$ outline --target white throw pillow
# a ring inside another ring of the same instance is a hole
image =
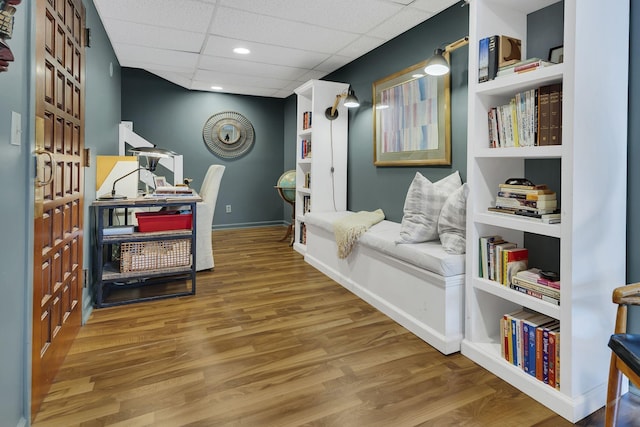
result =
[[[404,212],[400,232],[400,236],[396,243],[416,243],[439,239],[437,227],[440,212],[449,195],[462,185],[458,171],[436,182],[432,183],[421,174],[417,172],[410,186],[405,199]]]
[[[466,183],[448,197],[442,208],[438,223],[438,232],[443,248],[447,253],[458,254],[464,254],[466,250],[466,202],[469,191],[468,184]]]

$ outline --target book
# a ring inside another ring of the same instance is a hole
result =
[[[539,88],[538,93],[538,145],[543,146],[550,145],[549,133],[550,125],[550,105],[549,105],[551,89],[552,85],[546,85]]]
[[[541,324],[552,320],[551,318],[543,314],[535,313],[535,315],[522,319],[523,351],[523,370],[530,375],[535,377],[536,365],[536,328]]]
[[[546,348],[545,347],[545,342],[543,338],[543,332],[559,324],[557,320],[554,319],[540,325],[536,329],[536,378],[544,383],[545,375],[548,382],[548,335],[547,333]],[[544,363],[545,356],[545,352],[547,361],[545,365],[545,361]]]
[[[502,283],[508,286],[511,284],[512,279],[518,271],[525,270],[528,268],[528,248],[512,248],[503,250],[502,255],[503,255],[502,262]]]
[[[548,210],[549,209],[555,209],[557,206],[557,200],[534,200],[520,199],[511,197],[497,196],[495,202],[496,206],[503,207],[509,207],[521,209],[531,208]]]
[[[514,279],[509,287],[514,290],[527,295],[547,302],[556,305],[560,306],[560,299],[552,297],[530,289],[523,287],[517,284],[517,279]]]
[[[130,234],[134,233],[134,229],[135,229],[133,225],[115,225],[117,226],[112,226],[104,227],[102,231],[103,231],[103,236],[119,235],[124,234]]]
[[[498,235],[493,235],[489,236],[482,236],[480,239],[480,263],[479,270],[481,278],[489,279],[489,244],[497,240],[502,241],[502,237]]]
[[[488,110],[488,117],[489,139],[489,144],[490,148],[495,148],[500,147],[499,135],[498,130],[497,111],[497,107],[493,107]]]
[[[488,80],[492,80],[496,77],[498,69],[499,63],[499,45],[500,41],[499,36],[496,35],[488,37]]]
[[[500,189],[509,189],[509,191],[516,190],[549,190],[547,184],[532,185],[510,184],[505,183],[501,183],[498,185]]]
[[[504,197],[513,198],[521,200],[536,201],[541,201],[556,200],[556,192],[551,192],[547,194],[536,194],[523,192],[511,191],[499,191],[498,194],[499,197]]]
[[[561,121],[562,105],[561,100],[562,86],[559,82],[558,84],[551,85],[549,96],[549,145],[560,145],[562,140],[561,125]]]
[[[553,288],[559,290],[560,288],[560,280],[555,280],[557,281],[547,279],[542,277],[540,269],[534,267],[517,273],[516,277],[522,278],[524,280]]]
[[[502,271],[503,250],[515,248],[518,246],[512,242],[502,242],[494,245],[495,257],[494,269],[493,280],[494,280],[502,284],[504,284]]]
[[[560,326],[556,325],[548,330],[548,380],[547,384],[552,387],[555,388],[559,387],[556,376],[557,376],[556,355],[559,350],[559,344],[558,337],[560,333]]]
[[[559,300],[560,298],[560,290],[540,284],[536,282],[525,279],[517,276],[512,277],[512,284],[525,289]]]

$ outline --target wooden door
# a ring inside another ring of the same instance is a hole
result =
[[[34,245],[33,335],[32,348],[32,392],[31,415],[33,420],[81,324],[81,310],[83,274],[83,214],[84,96],[84,80],[85,10],[81,0],[37,0],[36,29],[36,98],[35,106],[37,173],[35,188]]]

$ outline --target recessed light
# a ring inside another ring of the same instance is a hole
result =
[[[233,51],[234,53],[239,54],[245,55],[250,53],[250,50],[246,48],[240,47],[236,47],[238,48],[234,48]]]
[[[214,90],[219,91],[223,89],[221,86],[211,86],[211,89]]]

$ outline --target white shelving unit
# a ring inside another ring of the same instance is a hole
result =
[[[347,141],[348,123],[348,115],[346,107],[340,101],[337,119],[330,120],[325,117],[325,110],[333,106],[336,96],[348,90],[348,84],[318,80],[311,80],[295,90],[297,97],[297,133],[296,168],[295,236],[294,249],[303,254],[306,253],[304,222],[305,198],[309,197],[311,209],[315,212],[346,210],[347,161],[348,147]],[[312,155],[303,157],[303,140],[310,141]],[[311,113],[311,126],[306,128],[303,126],[305,113]],[[310,185],[305,188],[305,176],[311,175]]]
[[[609,359],[608,339],[614,329],[615,307],[611,302],[612,289],[625,283],[627,126],[627,87],[629,20],[629,1],[605,2],[594,0],[564,0],[564,63],[529,72],[500,77],[488,82],[478,83],[478,40],[495,34],[512,36],[522,40],[523,58],[527,57],[527,15],[557,2],[546,0],[472,0],[470,4],[468,147],[468,181],[470,185],[467,219],[466,321],[463,354],[572,422],[582,419],[605,404]],[[532,298],[480,277],[478,262],[480,236],[498,234],[522,247],[526,232],[559,240],[561,287],[560,307]],[[489,148],[487,112],[490,107],[505,104],[519,91],[557,82],[563,82],[562,145],[521,148]],[[501,355],[499,320],[503,314],[526,307],[560,320],[560,390],[552,388],[504,360]],[[560,159],[561,201],[562,223],[551,225],[489,213],[487,209],[495,198],[498,184],[512,177],[526,177],[524,165],[536,159]],[[595,60],[600,52],[606,52],[607,62]]]

